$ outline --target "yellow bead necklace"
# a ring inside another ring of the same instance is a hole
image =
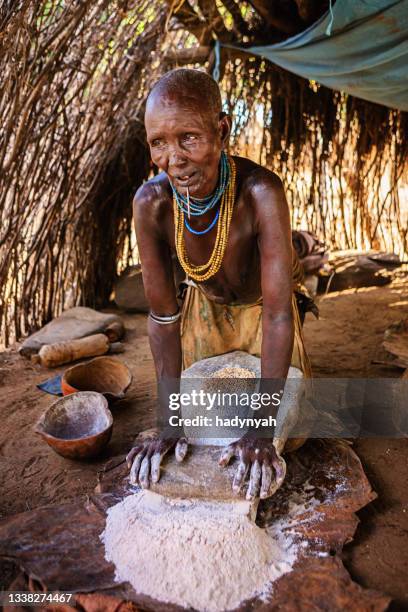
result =
[[[220,269],[228,241],[230,225],[232,216],[235,198],[236,174],[236,164],[230,156],[228,160],[230,167],[230,180],[222,196],[220,205],[216,239],[212,253],[207,263],[200,265],[191,264],[188,259],[184,241],[184,213],[177,204],[176,198],[173,196],[174,223],[175,225],[175,238],[176,250],[179,261],[185,272],[190,278],[198,282],[204,282],[217,273]]]

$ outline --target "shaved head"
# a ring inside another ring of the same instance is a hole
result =
[[[169,71],[160,78],[153,87],[147,99],[146,111],[158,99],[163,102],[176,103],[185,103],[209,114],[217,123],[222,109],[222,104],[220,92],[217,82],[213,78],[203,71],[192,69],[179,68]]]

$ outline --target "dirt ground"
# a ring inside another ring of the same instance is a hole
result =
[[[126,452],[130,447],[134,436],[149,425],[154,408],[154,373],[146,332],[146,319],[144,315],[125,315],[126,333],[126,352],[119,356],[131,369],[134,379],[126,399],[114,405],[114,429],[111,443],[101,460],[85,463],[76,462],[57,456],[33,431],[33,425],[54,399],[36,388],[36,384],[63,370],[46,370],[23,359],[13,349],[0,354],[0,518],[46,504],[57,504],[94,491],[97,472],[109,457]],[[353,578],[362,585],[382,591],[393,598],[391,610],[408,610],[408,440],[360,439],[354,445],[378,498],[359,513],[361,521],[354,541],[344,548],[344,561]],[[305,335],[315,377],[381,377],[398,376],[400,372],[373,364],[385,329],[390,324],[408,315],[408,277],[386,287],[361,289],[329,294],[319,300],[320,318],[317,322],[309,315],[306,321]],[[0,588],[6,588],[15,572],[11,563],[1,563],[0,568]]]
[[[343,554],[345,566],[356,581],[363,586],[377,589],[391,596],[394,600],[390,607],[393,612],[408,610],[408,439],[356,439],[354,446],[378,498],[358,513],[361,522],[358,528],[353,542],[345,547]],[[312,362],[314,377],[393,377],[401,375],[399,371],[370,363],[383,355],[378,353],[385,328],[392,323],[408,316],[408,279],[401,279],[385,287],[358,289],[329,294],[319,300],[320,317],[318,321],[310,317],[305,324],[305,338]]]

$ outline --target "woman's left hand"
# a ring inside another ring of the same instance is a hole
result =
[[[227,466],[232,458],[236,457],[239,461],[232,488],[235,493],[239,493],[249,473],[249,482],[246,497],[247,500],[252,500],[259,496],[262,499],[271,496],[281,485],[285,477],[286,471],[286,465],[283,459],[277,453],[273,443],[272,439],[256,438],[249,436],[243,436],[241,439],[231,444],[224,449],[219,461],[219,465],[224,467]]]

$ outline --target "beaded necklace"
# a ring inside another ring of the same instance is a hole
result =
[[[229,180],[222,196],[219,210],[217,232],[213,251],[207,263],[200,265],[195,265],[189,262],[185,246],[183,232],[186,212],[184,208],[180,208],[176,196],[173,197],[173,204],[175,231],[175,238],[176,250],[179,261],[185,272],[190,278],[198,282],[203,282],[207,280],[218,272],[221,266],[228,240],[230,226],[235,198],[236,174],[236,168],[235,163],[232,158],[227,158],[227,162],[229,171]]]
[[[184,217],[184,222],[185,226],[189,232],[195,235],[203,235],[211,231],[217,222],[219,217],[219,211],[218,209],[214,218],[211,222],[208,227],[201,231],[193,229],[188,222],[186,217]]]
[[[226,189],[230,179],[230,168],[227,155],[223,150],[220,157],[219,172],[219,181],[215,190],[212,194],[204,198],[191,198],[179,193],[170,180],[170,184],[173,192],[173,196],[180,210],[192,216],[201,216],[216,206]]]

